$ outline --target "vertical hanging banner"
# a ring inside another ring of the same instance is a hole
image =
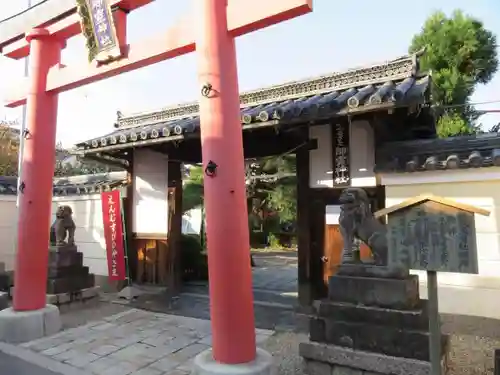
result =
[[[113,15],[109,4],[109,0],[77,0],[78,10],[81,20],[81,25],[82,33],[86,39],[86,44],[88,51],[88,62],[95,61],[102,64],[110,62],[122,56],[119,41],[116,32]]]
[[[119,189],[108,192],[102,192],[101,195],[103,220],[104,234],[105,239],[108,265],[108,273],[110,281],[125,280],[127,277],[126,273],[124,243],[121,198]]]
[[[332,125],[332,140],[333,162],[333,180],[334,186],[342,187],[345,186],[350,186],[350,163],[349,156],[350,152],[349,148],[350,144],[349,133],[349,123],[343,122]]]

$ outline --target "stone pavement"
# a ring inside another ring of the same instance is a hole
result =
[[[42,367],[38,366],[14,356],[11,356],[0,351],[0,374],[33,375],[58,375],[57,373],[53,372]]]
[[[211,344],[211,335],[210,322],[206,320],[155,313],[135,309],[131,309],[85,325],[63,331],[53,336],[22,344],[19,349],[27,353],[18,355],[26,359],[28,354],[34,358],[33,362],[40,362],[42,358],[60,366],[43,366],[67,375],[75,374],[124,375],[184,375],[189,373],[192,360],[197,354],[209,348]],[[274,331],[256,329],[257,344],[263,344]],[[26,375],[39,375],[35,372],[27,372]]]

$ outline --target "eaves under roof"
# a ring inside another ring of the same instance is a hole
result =
[[[376,150],[376,171],[380,173],[396,173],[421,172],[439,170],[451,170],[471,168],[500,167],[500,133],[487,133],[474,135],[431,139],[394,142],[384,144]]]
[[[419,53],[370,66],[269,87],[244,93],[240,96],[241,108],[241,122],[244,129],[276,125],[282,123],[291,124],[318,121],[344,115],[402,107],[417,104],[427,104],[430,85],[430,76],[420,73],[418,67]],[[178,140],[199,131],[198,102],[194,102],[166,108],[156,111],[140,113],[124,116],[119,112],[115,131],[100,137],[76,144],[76,150],[82,153],[109,151],[155,143]]]
[[[88,175],[82,175],[67,177],[62,177],[54,178],[53,191],[53,196],[78,195],[82,195],[95,193],[117,189],[127,184],[127,173],[123,171],[104,173]],[[0,176],[0,195],[17,195],[17,177],[11,176]]]

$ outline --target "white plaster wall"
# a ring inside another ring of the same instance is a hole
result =
[[[78,248],[84,255],[84,264],[90,267],[90,272],[99,275],[107,276],[107,264],[102,221],[102,214],[100,194],[99,193],[87,195],[63,197],[53,197],[51,224],[55,219],[55,213],[59,205],[67,205],[73,208],[73,216],[76,226],[75,238]],[[0,260],[6,264],[6,269],[10,270],[14,269],[16,225],[16,206],[15,197],[5,196],[0,196]]]
[[[168,234],[168,158],[166,155],[145,149],[134,149],[134,168],[133,219],[133,232],[144,234]]]
[[[374,170],[375,164],[375,153],[374,134],[373,129],[368,121],[352,121],[350,128],[350,166],[351,186],[360,187],[365,187],[376,186],[376,178]]]
[[[108,276],[108,271],[102,217],[101,199],[100,194],[96,194],[53,198],[51,224],[55,219],[55,213],[59,205],[69,205],[73,210],[73,218],[77,227],[75,237],[78,248],[84,255],[84,264],[89,267],[91,273],[102,276]],[[13,270],[15,259],[16,196],[0,196],[0,262],[4,262],[7,270]],[[195,233],[199,234],[201,225],[201,209],[194,209],[183,215],[183,233]]]
[[[374,172],[375,159],[374,133],[369,121],[351,121],[350,130],[350,139],[349,152],[350,164],[351,186],[362,187],[376,186],[376,176]],[[317,140],[317,149],[310,151],[310,187],[315,188],[334,187],[333,180],[332,145],[331,124],[314,126],[309,127],[309,138]]]
[[[0,262],[4,262],[7,270],[13,269],[14,261],[15,234],[14,232],[16,224],[16,196],[0,196]]]
[[[311,188],[333,187],[332,155],[332,146],[331,125],[327,124],[323,125],[309,127],[309,139],[317,139],[317,149],[310,151],[310,180],[309,184]]]

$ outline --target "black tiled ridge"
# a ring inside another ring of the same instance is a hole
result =
[[[376,172],[412,172],[442,170],[452,170],[470,168],[493,167],[500,167],[500,133],[487,133],[485,134],[424,140],[388,143],[383,145],[377,151],[377,161]]]
[[[89,194],[112,190],[124,186],[126,183],[126,172],[113,172],[110,173],[75,176],[64,178],[54,178],[53,196],[80,195]],[[17,195],[17,177],[5,176],[0,176],[0,195]]]
[[[240,98],[241,106],[241,122],[243,126],[270,125],[270,121],[275,122],[288,122],[314,120],[320,118],[326,118],[349,113],[373,110],[380,108],[411,104],[416,102],[425,103],[431,77],[417,74],[418,59],[416,54],[366,68],[350,70],[346,72],[322,76],[307,80],[288,83],[242,94]],[[131,143],[135,145],[175,140],[199,131],[198,103],[189,103],[154,112],[142,113],[125,117],[119,111],[117,122],[118,129],[106,135],[77,144],[77,149],[84,151],[91,149],[110,148],[119,149],[123,145]]]

